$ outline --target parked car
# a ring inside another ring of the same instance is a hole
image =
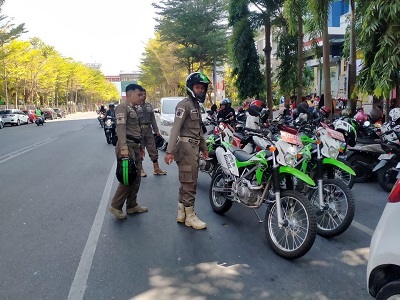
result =
[[[164,146],[158,149],[165,150],[169,140],[170,134],[174,120],[175,114],[175,108],[178,103],[186,97],[165,97],[160,99],[160,108],[155,110],[155,115],[158,127],[161,135],[165,141]],[[204,107],[201,103],[200,106],[202,116],[202,120],[205,121],[207,117],[207,113]]]
[[[371,240],[367,270],[367,280],[368,290],[370,294],[377,299],[400,299],[400,241],[398,229],[400,228],[400,179],[397,180],[388,198],[388,202],[385,207]],[[397,167],[400,168],[400,162]]]
[[[27,116],[28,114],[29,120],[29,122],[34,123],[34,122],[37,117],[34,110],[23,110],[23,111]]]
[[[45,108],[43,109],[42,110],[43,113],[46,121],[48,119],[52,120],[57,119],[57,113],[53,110],[55,109],[49,108]]]
[[[29,124],[29,117],[25,113],[18,109],[8,109],[0,111],[0,115],[3,121],[4,125],[9,124],[18,126],[22,124]]]
[[[0,116],[0,129],[4,128],[4,124],[2,119]]]
[[[53,108],[56,113],[57,113],[57,117],[60,118],[66,118],[66,114],[65,111],[61,110],[63,109],[57,108]]]

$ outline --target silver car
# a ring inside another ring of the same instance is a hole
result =
[[[164,146],[158,149],[165,150],[168,142],[169,142],[170,133],[174,122],[175,114],[175,109],[176,105],[186,97],[164,97],[160,99],[160,108],[155,110],[156,114],[155,115],[158,127],[161,135],[164,138],[165,142]],[[206,121],[207,114],[204,106],[200,103],[200,108],[203,121]]]
[[[29,117],[25,113],[18,109],[8,109],[0,111],[0,117],[2,118],[4,125],[9,124],[18,126],[22,124],[29,124]]]
[[[2,119],[0,116],[0,128],[1,130],[4,126],[4,124]]]

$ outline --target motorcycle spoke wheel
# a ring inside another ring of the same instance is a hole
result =
[[[211,206],[214,212],[219,214],[223,214],[230,209],[232,205],[232,201],[228,198],[230,194],[229,192],[221,192],[214,190],[217,188],[229,188],[228,184],[225,180],[224,174],[222,170],[217,170],[212,177],[209,192],[209,198]]]
[[[347,186],[350,190],[352,188],[355,182],[355,176],[354,176],[347,172],[337,167],[334,167],[334,178],[336,178],[342,180]],[[327,170],[324,174],[324,178],[327,179],[328,179],[328,177]],[[339,160],[350,167],[352,167],[344,160]]]
[[[354,217],[355,209],[355,202],[354,197],[350,189],[339,179],[323,179],[323,207],[320,207],[318,189],[315,190],[310,199],[314,207],[317,221],[317,233],[321,236],[328,238],[342,234],[350,225]]]
[[[306,254],[311,249],[316,237],[316,222],[314,213],[310,203],[303,195],[295,191],[289,190],[281,193],[281,206],[283,223],[279,224],[277,217],[276,202],[270,204],[266,211],[265,220],[265,231],[267,239],[273,250],[280,256],[287,259],[296,259]]]

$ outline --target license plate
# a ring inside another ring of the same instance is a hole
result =
[[[345,141],[344,135],[342,133],[335,130],[329,129],[331,128],[326,128],[328,135],[332,137],[332,138],[340,141],[343,142]]]
[[[288,143],[298,145],[302,145],[301,141],[299,137],[299,136],[283,131],[280,131],[281,137],[282,140]]]
[[[381,160],[389,160],[395,155],[393,154],[381,154],[378,159]]]

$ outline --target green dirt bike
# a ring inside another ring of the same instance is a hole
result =
[[[311,249],[316,237],[316,220],[314,211],[309,200],[299,192],[292,190],[280,191],[280,179],[282,175],[289,174],[311,186],[315,186],[314,182],[309,176],[294,168],[289,164],[295,162],[298,146],[290,142],[282,140],[278,146],[269,140],[270,146],[268,150],[262,150],[253,154],[248,153],[223,141],[223,147],[216,148],[216,155],[220,166],[212,177],[209,193],[210,203],[214,212],[224,214],[229,210],[234,202],[239,203],[254,210],[260,222],[263,222],[255,210],[265,203],[267,207],[264,220],[266,237],[273,250],[279,255],[287,259],[295,259],[304,255]],[[274,189],[274,198],[268,199],[268,191],[272,185]],[[256,136],[252,139],[256,142],[264,143],[266,141]]]
[[[306,194],[315,208],[317,223],[317,233],[321,236],[328,238],[339,235],[345,231],[350,225],[354,217],[355,209],[355,201],[352,192],[342,180],[338,178],[334,178],[335,170],[339,169],[354,176],[355,172],[348,166],[342,162],[336,159],[339,153],[340,141],[344,140],[343,134],[329,128],[320,127],[316,131],[316,136],[310,137],[306,134],[302,134],[300,138],[304,146],[300,151],[301,157],[296,163],[296,167],[302,172],[306,174],[310,174],[310,177],[317,181],[317,187],[311,187],[300,183],[295,188]],[[328,174],[328,178],[325,178],[324,174]]]

